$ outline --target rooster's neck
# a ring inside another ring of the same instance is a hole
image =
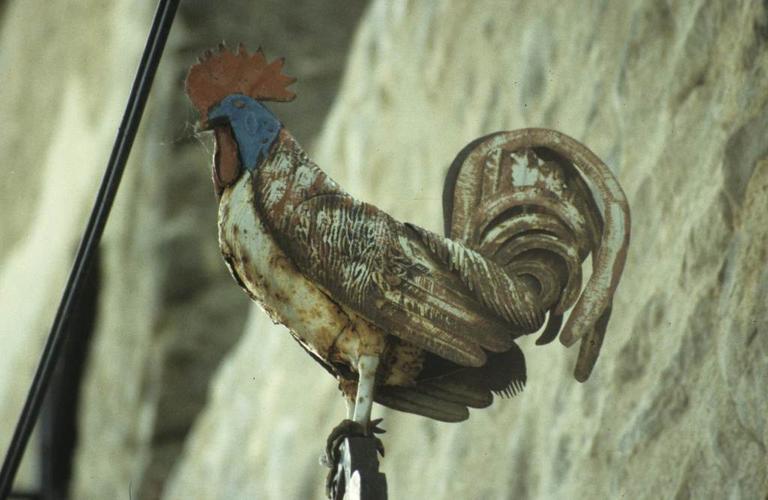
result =
[[[269,224],[277,231],[284,231],[290,228],[292,215],[300,204],[309,199],[319,195],[337,193],[343,193],[340,187],[321,170],[309,157],[288,130],[282,129],[278,138],[268,157],[253,174],[255,204]]]

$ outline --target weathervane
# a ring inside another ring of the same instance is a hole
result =
[[[394,218],[372,205],[354,199],[316,165],[263,102],[293,100],[294,94],[286,89],[294,80],[282,74],[283,59],[268,62],[260,49],[250,55],[241,44],[234,52],[222,45],[215,51],[209,51],[190,69],[185,90],[200,114],[200,129],[213,131],[216,139],[212,176],[219,203],[219,242],[223,257],[237,284],[276,321],[286,326],[295,340],[337,380],[348,405],[348,417],[329,436],[326,454],[334,475],[346,437],[372,437],[383,452],[371,414],[372,402],[449,423],[468,419],[468,408],[487,408],[495,395],[511,396],[521,391],[526,381],[525,357],[514,339],[544,329],[536,344],[546,344],[558,336],[566,347],[582,340],[574,377],[586,381],[598,357],[629,243],[629,210],[625,196],[611,172],[599,158],[576,140],[553,130],[531,129],[495,133],[473,141],[459,153],[446,176],[444,194],[445,237]],[[591,254],[593,272],[582,292],[581,264]],[[574,307],[563,328],[564,313]]]

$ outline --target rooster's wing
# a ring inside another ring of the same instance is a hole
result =
[[[388,333],[395,335],[439,356],[465,366],[479,366],[485,363],[486,351],[501,352],[511,349],[515,335],[540,327],[542,319],[530,291],[518,278],[510,276],[498,266],[470,249],[410,224],[402,224],[374,206],[359,201],[343,193],[327,193],[312,197],[300,204],[292,214],[288,237],[282,240],[286,251],[304,274],[327,290],[333,299],[364,317]]]

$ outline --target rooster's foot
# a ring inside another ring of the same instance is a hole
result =
[[[366,425],[353,420],[345,419],[331,431],[327,439],[324,453],[321,457],[321,463],[330,468],[326,480],[326,492],[330,498],[332,498],[333,484],[337,475],[339,463],[341,459],[341,446],[345,439],[355,437],[373,439],[377,450],[383,458],[385,451],[383,443],[376,435],[386,432],[378,426],[383,419],[380,418],[369,421]]]

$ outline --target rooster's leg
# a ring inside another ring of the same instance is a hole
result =
[[[375,446],[382,456],[384,455],[384,448],[381,440],[374,435],[385,432],[377,426],[382,419],[370,420],[373,401],[375,384],[375,377],[379,361],[378,356],[361,355],[358,361],[357,366],[359,376],[356,396],[354,401],[347,401],[347,418],[334,428],[327,439],[325,454],[321,460],[325,465],[331,468],[326,481],[326,492],[329,498],[335,498],[333,483],[337,478],[341,453],[340,448],[345,439],[352,437],[367,437],[375,440]]]
[[[377,448],[383,455],[384,451],[381,441],[374,435],[385,432],[377,426],[382,419],[370,420],[374,395],[375,377],[379,361],[378,356],[363,355],[358,359],[357,367],[359,376],[355,401],[347,401],[347,418],[334,428],[327,439],[325,455],[322,462],[330,466],[337,463],[339,454],[339,448],[344,439],[351,437],[370,437],[375,439]]]
[[[359,377],[354,411],[352,420],[362,425],[367,430],[370,423],[370,419],[373,401],[375,381],[375,377],[379,361],[379,356],[361,355],[358,361],[358,371]]]
[[[345,398],[347,413],[346,419],[348,420],[352,420],[354,415],[355,405],[354,400],[352,399]]]
[[[378,356],[361,355],[357,365],[359,376],[357,391],[354,403],[348,402],[347,411],[347,418],[334,428],[327,439],[325,455],[322,461],[327,465],[332,467],[338,463],[339,449],[344,439],[351,437],[370,437],[375,439],[377,448],[383,456],[384,450],[381,442],[374,434],[385,432],[377,426],[382,419],[370,420],[373,401],[376,371],[378,366],[379,360]]]

